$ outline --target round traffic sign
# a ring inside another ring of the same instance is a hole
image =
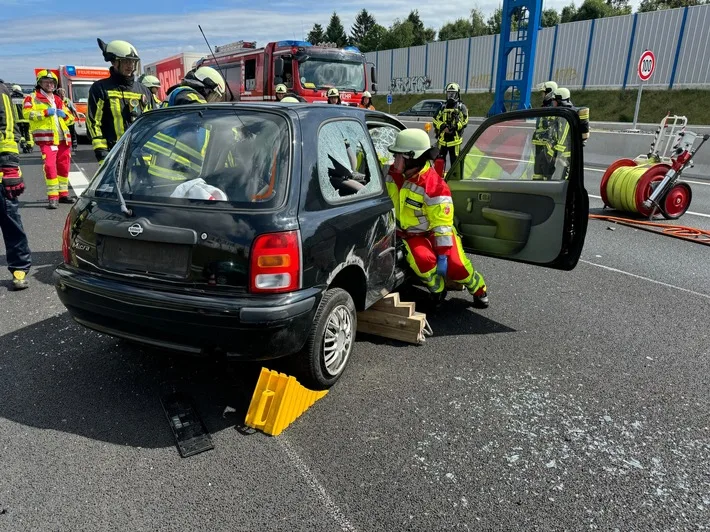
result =
[[[641,55],[638,65],[638,76],[641,81],[646,81],[650,78],[653,73],[655,69],[655,56],[652,51],[646,49]]]

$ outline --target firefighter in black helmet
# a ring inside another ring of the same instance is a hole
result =
[[[94,82],[89,91],[88,105],[87,128],[92,140],[92,146],[97,159],[101,164],[111,149],[137,117],[153,108],[153,97],[149,90],[134,77],[140,59],[135,48],[126,41],[116,40],[106,43],[100,39],[96,39],[105,60],[111,63],[109,77]]]

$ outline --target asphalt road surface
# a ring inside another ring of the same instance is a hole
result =
[[[21,157],[28,190],[24,196],[22,214],[35,260],[28,291],[12,292],[4,266],[0,300],[0,530],[347,530],[707,530],[710,522],[710,269],[706,246],[591,219],[581,263],[570,273],[473,256],[490,287],[491,308],[474,311],[467,296],[452,293],[444,309],[428,318],[435,335],[419,348],[375,337],[359,336],[350,366],[335,388],[276,438],[241,427],[260,367],[146,351],[72,323],[50,284],[53,269],[61,260],[61,231],[69,206],[47,211],[38,152]],[[214,450],[181,459],[160,402],[161,394],[174,387],[189,392],[213,438]],[[692,214],[682,217],[684,225],[709,226],[710,189],[699,183]],[[96,168],[91,151],[83,145],[71,175],[76,192]],[[599,175],[588,160],[587,189],[597,195]]]

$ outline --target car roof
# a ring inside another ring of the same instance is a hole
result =
[[[316,112],[321,113],[326,116],[346,116],[350,115],[357,118],[362,117],[362,113],[366,112],[370,115],[379,115],[386,117],[397,119],[390,115],[382,111],[374,110],[368,110],[354,106],[336,105],[324,103],[309,103],[305,102],[291,103],[285,103],[274,101],[268,101],[246,102],[242,101],[238,102],[198,103],[189,104],[186,106],[176,106],[158,109],[151,111],[151,113],[169,111],[171,110],[189,108],[190,110],[205,109],[224,109],[231,108],[259,112],[265,109],[282,111],[286,112],[291,111],[300,116]]]

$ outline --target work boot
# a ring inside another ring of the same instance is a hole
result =
[[[49,199],[48,207],[46,208],[51,209],[58,209],[58,199],[56,198],[53,198]]]
[[[67,195],[68,196],[60,196],[59,199],[59,203],[68,204],[74,204],[74,199]]]
[[[440,309],[446,299],[447,295],[447,290],[445,289],[438,293],[430,292],[430,300],[434,310]]]
[[[474,308],[484,309],[489,307],[489,301],[487,291],[487,287],[483,286],[476,291],[473,295]]]
[[[26,272],[19,270],[13,271],[13,286],[15,290],[20,290],[24,289],[28,287],[28,283],[26,279]]]

